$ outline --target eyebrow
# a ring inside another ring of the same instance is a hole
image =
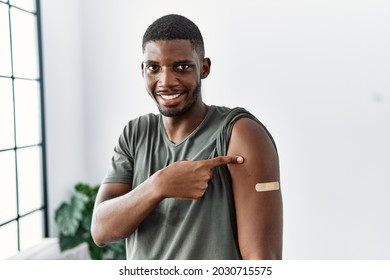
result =
[[[151,60],[147,60],[142,63],[146,64],[160,64],[156,61]]]
[[[194,62],[195,61],[186,59],[184,60],[175,61],[173,64],[194,64]],[[152,60],[147,60],[142,63],[149,65],[147,64],[160,64],[159,62]]]
[[[179,61],[173,63],[175,64],[194,64],[194,61],[190,60],[181,60]]]

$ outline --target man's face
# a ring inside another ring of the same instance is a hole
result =
[[[200,93],[201,89],[201,79],[207,77],[210,64],[208,58],[202,61],[189,40],[159,40],[146,43],[144,54],[144,60],[142,64],[142,72],[146,88],[149,94],[155,101],[159,110],[164,116],[171,117],[181,116],[197,106],[202,106],[202,101]]]

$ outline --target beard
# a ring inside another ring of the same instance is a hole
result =
[[[187,102],[184,107],[180,108],[162,108],[158,105],[158,109],[161,114],[166,117],[176,117],[181,116],[185,114],[191,110],[194,107],[198,100],[200,95],[201,87],[201,83],[199,82],[194,91],[192,96],[191,97]]]

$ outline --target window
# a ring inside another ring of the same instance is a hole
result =
[[[40,37],[39,0],[0,0],[0,192],[0,259],[5,259],[41,241],[43,237],[48,236],[45,167],[45,154],[43,116],[43,98],[42,75],[40,64]]]

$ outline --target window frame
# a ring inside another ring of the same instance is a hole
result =
[[[43,61],[42,45],[40,0],[35,0],[35,11],[29,11],[14,5],[8,0],[0,0],[1,4],[8,6],[9,35],[11,72],[9,77],[0,73],[0,77],[3,79],[10,79],[12,84],[13,112],[13,126],[14,140],[13,147],[7,148],[0,148],[0,154],[4,152],[14,151],[15,164],[14,165],[15,170],[16,204],[16,217],[4,221],[0,221],[0,228],[16,221],[17,233],[17,242],[18,252],[21,252],[21,229],[20,225],[21,219],[28,216],[41,211],[43,215],[42,220],[43,227],[42,232],[43,234],[42,239],[49,236],[49,231],[47,177],[46,159],[45,110],[44,104]],[[36,78],[14,76],[13,40],[12,29],[11,8],[16,9],[34,15],[36,22],[36,37],[38,77]],[[39,87],[38,92],[40,101],[40,142],[36,144],[21,146],[17,146],[16,125],[15,84],[15,80],[27,80],[37,82]],[[41,186],[40,190],[42,195],[42,200],[39,208],[35,208],[25,213],[20,213],[19,189],[18,182],[18,150],[24,149],[34,147],[40,147],[41,171]]]

